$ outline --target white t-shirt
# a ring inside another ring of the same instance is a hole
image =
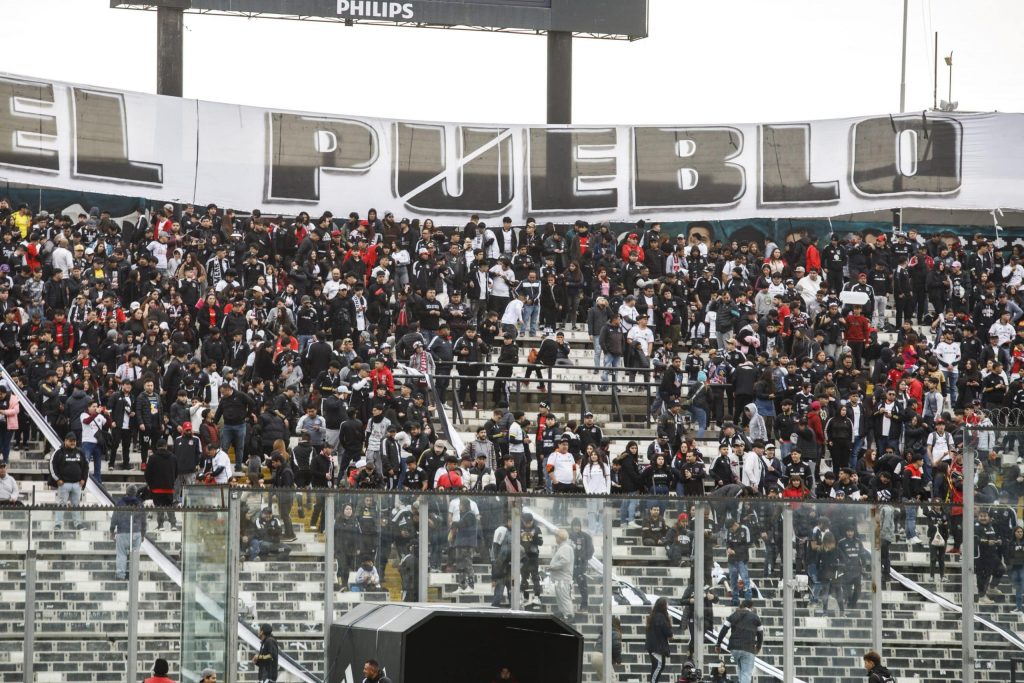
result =
[[[83,443],[97,443],[96,434],[99,430],[107,424],[107,417],[98,412],[90,424],[86,422],[90,416],[88,412],[83,412],[80,417],[82,428],[82,439]]]
[[[553,467],[553,473],[555,482],[561,484],[572,484],[574,481],[574,474],[575,460],[570,452],[561,453],[557,451],[548,456],[547,465]]]
[[[501,324],[506,325],[516,325],[522,321],[522,315],[524,303],[517,298],[515,298],[508,303],[503,313],[501,320]]]
[[[227,484],[233,476],[233,468],[229,455],[223,450],[218,450],[213,459],[213,470],[223,467],[223,471],[215,477],[216,484]]]
[[[489,271],[493,276],[491,279],[491,294],[496,297],[505,298],[511,296],[510,288],[505,279],[514,280],[514,273],[511,269],[505,270],[499,264],[492,267]]]
[[[157,267],[160,269],[166,269],[167,261],[168,245],[155,240],[150,242],[147,248],[156,259],[157,261]]]
[[[641,342],[643,353],[650,356],[651,348],[654,342],[654,336],[652,331],[649,327],[645,329],[637,325],[632,328],[627,335],[628,341],[632,343]]]

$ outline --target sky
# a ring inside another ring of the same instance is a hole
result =
[[[712,123],[804,120],[894,112],[899,110],[902,4],[899,0],[716,0],[712,2],[650,0],[649,38],[639,41],[574,40],[574,123]],[[185,15],[185,97],[325,113],[428,120],[535,124],[544,122],[546,40],[537,36],[210,16]],[[145,92],[156,91],[156,17],[154,12],[110,9],[108,0],[0,0],[0,11],[22,28],[24,39],[8,39],[0,69],[9,73]],[[939,98],[947,98],[948,71],[941,58],[953,51],[952,97],[962,110],[1024,111],[1024,45],[1018,30],[1024,23],[1024,3],[1014,0],[909,0],[907,110],[918,111],[932,106],[934,31],[939,31]],[[54,40],[33,41],[26,36],[51,36]]]

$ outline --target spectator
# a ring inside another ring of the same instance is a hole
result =
[[[54,452],[49,461],[49,476],[57,488],[57,504],[61,506],[79,506],[82,491],[85,487],[88,470],[88,462],[83,452],[77,447],[78,437],[74,432],[68,432],[65,436],[63,445]],[[73,528],[80,530],[85,528],[80,511],[75,510],[70,513]],[[57,511],[54,529],[61,530],[66,517],[64,511]]]
[[[258,635],[261,642],[260,650],[251,660],[257,667],[257,676],[261,683],[277,681],[279,652],[277,641],[272,634],[272,626],[268,623],[264,623],[259,626]]]
[[[165,518],[173,531],[179,529],[173,508],[176,504],[175,499],[175,484],[178,475],[177,462],[170,451],[165,447],[160,447],[154,452],[146,471],[146,482],[155,507],[157,507],[157,529],[162,528]]]
[[[157,658],[152,669],[153,676],[146,678],[144,683],[174,683],[174,681],[167,677],[169,670],[169,665],[166,659],[161,658]]]
[[[668,659],[671,653],[670,642],[673,636],[673,630],[668,611],[668,603],[666,598],[662,597],[656,600],[652,609],[646,620],[645,629],[645,644],[651,664],[651,670],[648,679],[648,683],[659,683],[661,676],[667,665]]]
[[[723,639],[731,630],[732,634],[729,641],[729,650],[738,670],[738,679],[740,683],[752,683],[756,653],[760,652],[763,641],[763,628],[760,618],[752,609],[752,601],[748,598],[729,616],[719,632],[717,639],[717,648],[724,653],[722,646]]]
[[[20,505],[19,496],[19,489],[14,477],[9,475],[7,471],[8,463],[0,460],[0,505],[9,506]]]
[[[142,537],[146,531],[147,516],[143,508],[143,502],[138,496],[137,486],[129,484],[126,490],[125,495],[116,501],[115,505],[119,508],[130,508],[125,510],[118,510],[113,513],[110,525],[110,533],[116,547],[115,578],[119,580],[125,580],[128,575],[128,567],[129,553],[137,551],[141,544]]]

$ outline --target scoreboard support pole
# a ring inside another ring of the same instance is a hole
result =
[[[547,124],[570,124],[572,120],[572,34],[568,32],[552,31],[547,34]]]
[[[178,97],[183,96],[183,45],[184,11],[191,4],[186,1],[159,5],[157,9],[157,94]]]

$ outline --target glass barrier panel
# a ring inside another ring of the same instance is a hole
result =
[[[23,653],[23,643],[26,621],[30,616],[26,612],[27,551],[30,545],[29,534],[31,515],[43,513],[16,506],[0,506],[0,578],[5,586],[5,600],[0,611],[0,679],[9,680],[20,679],[24,670]],[[35,618],[35,611],[30,617]]]
[[[208,666],[219,672],[227,671],[227,630],[233,626],[226,623],[229,588],[229,582],[238,579],[228,574],[229,540],[229,513],[226,507],[211,507],[226,502],[227,489],[195,487],[186,490],[185,498],[189,505],[211,505],[206,508],[186,508],[179,512],[184,518],[184,532],[182,541],[181,636],[181,659],[189,674],[187,679],[198,680],[198,672]],[[239,534],[246,535],[243,525]]]

